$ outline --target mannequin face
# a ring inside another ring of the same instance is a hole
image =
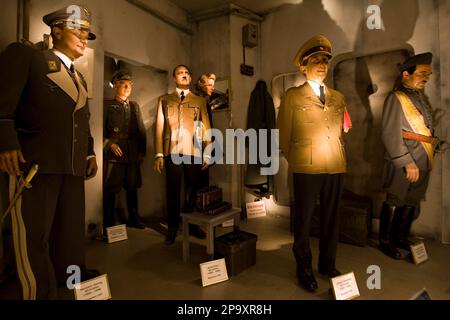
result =
[[[127,100],[130,95],[131,95],[132,87],[132,81],[130,80],[117,80],[119,81],[115,81],[114,88],[116,92],[116,96],[120,98],[122,100]]]
[[[411,75],[406,71],[403,72],[403,83],[407,86],[413,89],[418,90],[422,90],[424,89],[432,74],[432,67],[429,65],[417,65],[416,68],[415,72]]]
[[[214,91],[214,89],[215,81],[212,79],[208,79],[206,83],[203,88],[204,93],[208,96],[211,96]]]
[[[308,61],[306,65],[300,67],[300,71],[305,74],[307,80],[314,81],[314,82],[323,83],[327,75],[329,67],[329,59],[327,55],[319,53],[308,58]]]
[[[55,48],[63,53],[69,57],[72,61],[75,60],[83,55],[87,47],[88,42],[89,32],[85,30],[73,29],[66,28],[62,29],[58,27],[53,27],[53,39]]]
[[[188,89],[191,82],[191,77],[189,71],[189,70],[182,66],[181,66],[177,68],[175,72],[174,80],[176,84],[177,88],[182,89]]]

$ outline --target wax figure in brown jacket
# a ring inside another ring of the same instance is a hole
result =
[[[138,214],[138,190],[142,185],[142,180],[140,166],[146,153],[146,132],[141,113],[140,108],[137,102],[128,100],[132,90],[133,85],[131,72],[127,70],[119,70],[114,75],[112,79],[113,86],[116,93],[115,98],[104,102],[104,131],[103,135],[104,141],[104,203],[103,210],[104,216],[103,223],[104,229],[116,225],[115,212],[115,201],[116,195],[123,187],[126,191],[128,216],[127,226],[142,229],[146,228]]]
[[[154,169],[161,174],[165,165],[166,171],[166,196],[168,219],[168,232],[165,244],[170,245],[174,243],[178,231],[181,208],[180,201],[181,183],[184,175],[186,197],[183,212],[188,213],[195,209],[196,193],[202,187],[201,170],[206,170],[211,156],[203,154],[203,148],[212,140],[207,135],[210,126],[205,99],[196,95],[189,90],[191,79],[189,68],[183,65],[179,65],[173,69],[173,76],[176,87],[176,92],[160,97],[157,111],[155,131],[155,154]],[[200,238],[206,238],[205,233],[197,226],[191,225],[190,230],[191,234]]]
[[[413,243],[408,238],[413,221],[420,215],[420,201],[424,199],[427,188],[432,167],[435,148],[440,139],[434,137],[433,111],[426,98],[423,91],[432,73],[432,53],[425,53],[407,59],[399,68],[402,79],[402,83],[386,97],[382,119],[382,138],[385,149],[385,167],[383,181],[383,186],[387,194],[386,200],[383,204],[380,217],[380,227],[379,231],[380,249],[387,255],[395,259],[400,259],[403,257],[397,247],[409,251]]]
[[[277,126],[280,131],[280,148],[289,163],[289,171],[293,173],[295,203],[294,224],[294,240],[293,251],[297,264],[297,273],[299,284],[307,290],[313,292],[318,288],[312,269],[312,258],[309,241],[309,236],[311,221],[317,198],[320,197],[320,219],[321,233],[319,249],[319,273],[334,277],[340,274],[335,265],[338,236],[338,208],[343,188],[343,180],[346,169],[346,160],[343,139],[343,132],[350,129],[351,123],[343,95],[323,84],[328,72],[329,59],[331,58],[331,43],[325,36],[315,36],[302,46],[294,59],[294,63],[306,77],[307,82],[301,86],[289,89],[282,100],[277,122]]]
[[[84,245],[85,239],[85,180],[95,176],[97,169],[89,123],[90,115],[85,84],[80,73],[74,69],[73,62],[84,53],[89,40],[95,39],[95,35],[90,32],[91,14],[87,8],[78,6],[81,16],[75,21],[72,15],[73,8],[67,7],[44,16],[43,21],[51,27],[54,49],[44,51],[20,44],[12,44],[0,55],[0,169],[7,172],[13,177],[29,171],[32,165],[39,164],[39,171],[32,181],[30,189],[25,189],[14,214],[13,223],[21,224],[19,216],[23,217],[24,233],[13,237],[17,240],[16,261],[24,299],[52,299],[57,297],[57,285],[66,286],[67,267],[72,265],[79,266],[82,272],[82,280],[98,275],[98,271],[86,270]]]

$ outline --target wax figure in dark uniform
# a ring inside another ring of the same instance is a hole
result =
[[[155,153],[154,170],[161,173],[165,165],[166,171],[166,196],[168,216],[168,231],[165,243],[169,245],[174,243],[179,228],[181,207],[180,200],[181,185],[183,176],[186,189],[186,200],[184,205],[183,212],[191,212],[195,209],[196,193],[201,187],[201,177],[200,172],[207,169],[210,157],[203,154],[204,141],[209,139],[205,136],[210,127],[205,99],[196,95],[189,90],[191,79],[190,72],[187,66],[179,65],[173,69],[173,76],[177,91],[159,98],[155,129]],[[200,238],[206,238],[205,234],[198,226],[190,225],[190,234]]]
[[[51,29],[54,49],[43,51],[17,43],[9,45],[0,57],[0,169],[7,172],[12,176],[18,176],[22,172],[27,173],[33,164],[38,164],[40,169],[32,182],[32,188],[25,190],[22,195],[21,206],[15,207],[21,212],[26,230],[26,251],[23,257],[16,256],[16,260],[23,262],[23,272],[18,269],[19,277],[26,277],[21,282],[23,287],[27,286],[31,293],[26,298],[52,299],[57,297],[57,285],[66,286],[67,266],[78,265],[83,271],[82,280],[98,275],[98,271],[85,270],[85,197],[84,182],[96,175],[97,168],[89,122],[90,115],[87,97],[86,85],[80,73],[74,69],[73,62],[84,54],[89,39],[94,41],[95,35],[90,32],[91,14],[87,8],[79,6],[80,18],[73,21],[73,12],[65,8],[44,16],[43,20]],[[30,269],[26,266],[29,259]]]
[[[434,133],[432,109],[425,98],[424,89],[432,73],[432,53],[425,53],[410,58],[401,65],[399,69],[403,82],[389,94],[385,101],[382,119],[382,138],[385,148],[385,173],[383,179],[384,188],[387,193],[386,200],[383,204],[380,219],[380,227],[379,231],[380,249],[389,256],[396,259],[401,259],[402,255],[396,248],[409,250],[412,242],[407,239],[413,222],[419,215],[420,201],[424,199],[428,184],[433,161],[434,151],[438,139],[433,137]]]
[[[214,92],[215,87],[216,75],[211,73],[201,75],[197,81],[195,90],[196,89],[195,93],[199,96],[204,97],[206,101],[206,106],[208,114],[208,118],[210,123],[211,128],[213,128],[212,110],[215,106],[213,100],[220,96],[220,95]],[[201,175],[202,179],[201,186],[205,187],[209,186],[209,168],[201,171]],[[215,151],[210,155],[214,158]]]
[[[319,272],[330,277],[334,277],[340,274],[335,265],[338,237],[338,209],[343,187],[343,180],[346,169],[345,151],[343,145],[343,132],[348,131],[351,126],[345,101],[343,95],[323,84],[328,72],[329,60],[331,56],[331,43],[325,36],[315,36],[302,45],[293,62],[306,77],[307,82],[301,86],[289,89],[282,100],[277,125],[280,131],[280,148],[289,163],[289,171],[293,173],[295,202],[294,225],[294,238],[293,251],[297,264],[297,274],[300,285],[309,291],[314,292],[318,287],[312,268],[312,258],[309,241],[310,225],[317,198],[320,197],[320,220],[321,234],[320,239]]]
[[[104,104],[104,160],[105,166],[104,170],[105,174],[104,191],[104,228],[110,227],[116,225],[115,216],[115,202],[116,194],[123,188],[127,191],[128,226],[141,229],[145,228],[138,215],[138,189],[142,184],[140,166],[146,153],[146,133],[139,105],[135,102],[128,99],[132,91],[132,76],[130,72],[125,70],[119,70],[113,77],[112,81],[116,95],[114,100],[106,100]]]

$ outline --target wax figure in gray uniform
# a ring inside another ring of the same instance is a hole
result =
[[[433,137],[434,131],[432,109],[426,99],[423,91],[432,73],[432,53],[425,53],[407,59],[399,68],[402,79],[402,83],[392,92],[386,98],[383,111],[382,122],[382,139],[386,150],[385,155],[385,171],[383,184],[387,195],[386,200],[383,204],[380,219],[380,227],[379,231],[380,249],[389,256],[396,259],[403,258],[397,248],[409,250],[412,242],[407,239],[413,222],[419,215],[420,207],[420,201],[424,199],[428,184],[433,161],[434,149],[438,139]]]
[[[0,169],[14,176],[19,176],[21,171],[27,173],[33,164],[39,164],[40,170],[32,182],[32,188],[24,190],[21,205],[23,218],[26,229],[27,251],[31,269],[26,273],[29,284],[34,277],[37,287],[36,297],[40,299],[57,298],[57,285],[66,286],[67,266],[74,265],[80,266],[83,272],[82,280],[98,275],[98,271],[85,269],[85,237],[85,180],[96,176],[97,167],[89,123],[90,115],[85,82],[79,72],[74,69],[73,62],[84,54],[89,39],[94,41],[95,35],[90,32],[91,14],[87,8],[79,7],[81,15],[75,22],[73,12],[67,7],[44,16],[43,21],[50,27],[55,49],[43,51],[17,43],[12,44],[0,55]]]
[[[146,153],[146,133],[139,105],[135,102],[128,99],[131,94],[132,88],[132,76],[130,72],[126,70],[119,70],[113,77],[112,81],[116,95],[113,100],[106,100],[104,104],[104,170],[105,174],[104,193],[104,228],[114,226],[116,222],[115,219],[115,202],[116,194],[123,188],[127,191],[128,226],[141,229],[145,228],[138,215],[138,194],[137,189],[141,187],[142,182],[140,166]]]
[[[308,291],[314,292],[318,287],[312,268],[312,257],[309,240],[310,227],[317,200],[320,196],[320,225],[321,229],[319,263],[319,272],[332,278],[341,274],[335,267],[338,236],[338,209],[343,187],[343,182],[346,165],[345,151],[342,143],[343,133],[350,129],[349,124],[344,121],[347,108],[345,100],[342,94],[324,85],[324,81],[327,75],[332,46],[328,38],[318,35],[309,40],[300,48],[293,62],[306,77],[307,82],[301,86],[292,88],[287,91],[281,102],[277,125],[280,131],[280,148],[289,163],[289,171],[293,173],[295,203],[294,224],[294,238],[293,251],[297,264],[297,275],[300,285]]]

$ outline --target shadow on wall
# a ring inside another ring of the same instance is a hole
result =
[[[133,91],[130,100],[135,101],[139,104],[147,134],[147,154],[141,167],[142,179],[142,187],[139,191],[139,215],[148,221],[159,220],[165,216],[165,181],[164,176],[157,173],[153,170],[154,144],[155,120],[158,100],[159,96],[167,93],[167,72],[147,66],[138,65],[120,60],[115,61],[114,58],[105,56],[105,65],[104,98],[109,99],[114,98],[115,92],[110,86],[109,82],[117,67],[124,68],[131,71],[133,75]],[[120,193],[118,208],[126,208],[126,201],[125,192]]]
[[[264,58],[265,61],[270,61],[273,69],[276,73],[294,70],[292,62],[297,51],[304,42],[316,34],[324,34],[329,38],[334,47],[343,48],[347,48],[349,41],[345,33],[331,17],[324,7],[322,1],[314,0],[305,0],[299,4],[286,5],[268,16],[264,23],[264,27],[267,31],[265,50],[268,54]],[[272,72],[269,76],[273,76]]]
[[[268,73],[271,75],[278,70],[288,72],[295,69],[292,62],[296,53],[302,44],[314,35],[321,34],[326,35],[335,47],[343,48],[348,47],[348,39],[346,35],[325,9],[323,5],[322,1],[312,0],[304,0],[302,3],[293,5],[286,5],[268,16],[265,22],[265,27],[267,31],[267,39],[265,61],[271,61],[269,68],[273,69]],[[288,172],[288,164],[284,159],[280,159],[280,169],[275,178],[275,197],[279,205],[289,205],[291,199],[289,186],[291,185],[289,180],[291,176]],[[272,82],[272,94],[276,111],[278,115],[281,97],[287,89],[293,86],[298,86],[304,82],[304,77],[298,72],[295,74],[291,74],[284,78],[276,84]]]
[[[387,95],[393,88],[398,74],[396,64],[402,62],[408,53],[413,50],[407,42],[412,36],[414,32],[419,13],[418,0],[385,0],[381,5],[382,29],[370,30],[367,25],[367,16],[362,19],[354,48],[354,56],[361,56],[354,60],[354,74],[348,76],[354,79],[354,87],[342,90],[346,98],[355,126],[348,138],[347,153],[349,165],[348,170],[347,188],[362,195],[371,196],[375,203],[375,212],[378,212],[384,197],[381,186],[384,149],[381,139],[381,119],[384,100]],[[392,51],[399,48],[406,49],[401,51]],[[384,52],[377,56],[370,54]]]

